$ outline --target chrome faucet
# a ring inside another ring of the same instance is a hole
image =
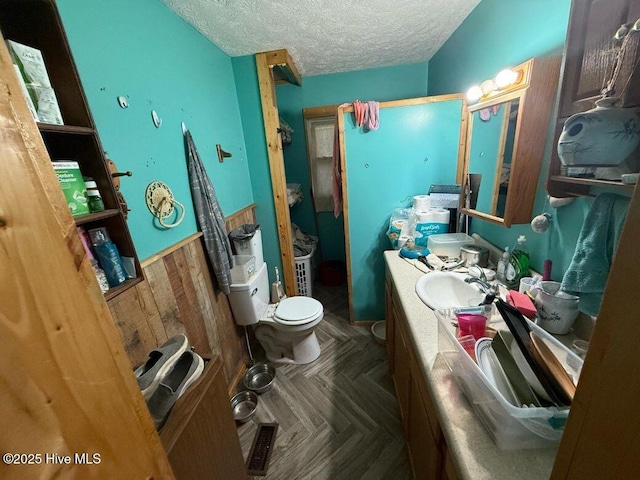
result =
[[[497,295],[499,292],[499,287],[496,285],[492,285],[488,282],[483,270],[479,269],[480,273],[480,277],[469,276],[465,278],[465,282],[469,284],[474,283],[478,283],[481,289],[485,295]]]

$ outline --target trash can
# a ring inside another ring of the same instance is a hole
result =
[[[235,250],[236,255],[246,255],[255,257],[255,268],[257,272],[261,268],[264,261],[260,226],[256,224],[245,224],[229,232],[229,237]]]

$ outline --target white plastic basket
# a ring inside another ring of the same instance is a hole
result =
[[[310,254],[303,256],[295,257],[295,264],[296,276],[298,291],[298,295],[312,297],[312,270],[311,261],[315,251],[314,249]]]

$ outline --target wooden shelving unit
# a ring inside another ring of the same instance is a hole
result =
[[[640,16],[640,2],[633,0],[612,0],[605,2],[594,0],[574,0],[571,8],[561,81],[561,88],[553,148],[547,183],[547,191],[552,196],[561,197],[590,195],[590,187],[611,187],[627,190],[633,188],[616,181],[610,181],[587,178],[570,177],[563,174],[562,164],[555,148],[566,120],[572,115],[595,108],[595,101],[601,97],[601,90],[604,82],[609,80],[616,57],[614,54],[619,46],[613,36],[622,24],[633,25]],[[635,67],[640,58],[640,43],[637,39],[630,42],[617,80],[613,88],[612,96],[621,97],[621,105],[625,107],[640,107],[640,71]]]
[[[55,92],[65,125],[56,125],[36,122],[52,161],[77,161],[83,175],[94,179],[101,194],[106,211],[75,217],[76,224],[86,229],[106,227],[121,256],[133,257],[137,276],[111,289],[104,295],[107,299],[112,298],[143,279],[143,275],[124,215],[120,208],[120,204],[109,172],[101,143],[93,120],[54,0],[1,0],[0,5],[0,27],[3,37],[39,49],[42,53],[52,86]]]

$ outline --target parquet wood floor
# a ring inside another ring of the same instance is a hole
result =
[[[244,456],[248,455],[258,423],[278,423],[279,427],[267,475],[265,479],[318,480],[371,480],[410,479],[411,475],[394,388],[388,369],[385,348],[374,340],[368,327],[354,327],[349,324],[346,287],[325,287],[316,283],[313,296],[323,303],[325,314],[316,331],[321,347],[319,360],[307,365],[278,366],[273,388],[259,396],[258,408],[252,420],[238,428]],[[253,354],[260,360],[260,351]]]

